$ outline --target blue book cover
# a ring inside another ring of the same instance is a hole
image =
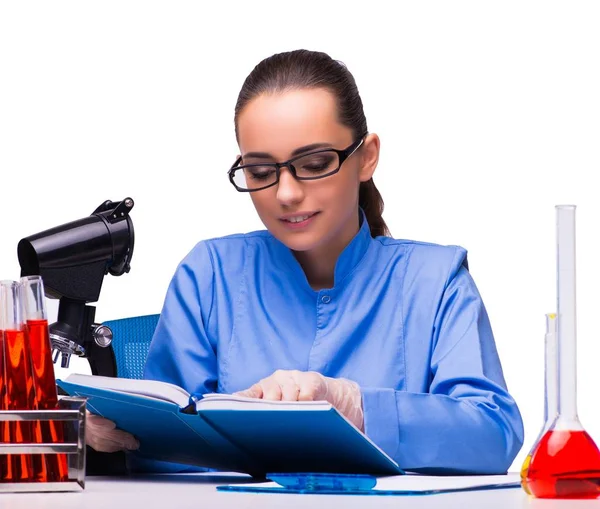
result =
[[[114,421],[117,427],[133,434],[141,442],[137,455],[146,458],[264,476],[268,472],[364,473],[375,475],[396,475],[404,473],[393,460],[326,401],[292,402],[270,401],[219,394],[208,394],[196,402],[180,387],[158,381],[126,379],[74,374],[56,382],[68,395],[86,397],[89,411]]]

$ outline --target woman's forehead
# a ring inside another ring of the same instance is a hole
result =
[[[302,89],[261,95],[251,100],[238,115],[238,136],[240,148],[243,154],[250,152],[267,152],[278,158],[284,158],[296,148],[315,143],[330,143],[334,146],[351,142],[351,130],[339,123],[335,96],[325,89]]]

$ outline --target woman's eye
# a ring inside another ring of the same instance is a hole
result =
[[[319,164],[312,164],[303,166],[303,169],[307,171],[316,172],[323,171],[327,169],[329,165],[326,163],[323,163]]]
[[[315,173],[323,172],[331,169],[335,167],[336,158],[327,154],[323,154],[319,155],[313,156],[308,156],[305,158],[298,161],[299,167],[302,171],[308,172]]]
[[[255,180],[265,180],[271,177],[276,172],[272,169],[252,169],[247,171],[248,176],[252,179]]]

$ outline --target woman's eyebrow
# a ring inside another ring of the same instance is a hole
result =
[[[331,144],[327,143],[313,143],[315,144],[310,144],[296,149],[291,153],[292,157],[300,154],[321,148],[328,148],[332,146]]]
[[[300,154],[321,148],[330,148],[332,145],[328,143],[315,143],[297,148],[292,152],[291,156],[293,157]],[[256,158],[269,159],[273,160],[274,158],[270,153],[262,152],[249,152],[242,157],[247,158]]]

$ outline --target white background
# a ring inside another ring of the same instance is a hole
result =
[[[97,2],[2,2],[0,10],[0,278],[18,278],[16,247],[20,238],[88,215],[103,201],[133,197],[136,240],[131,273],[118,278],[106,276],[96,312],[99,320],[159,312],[167,285],[178,262],[200,239],[263,228],[247,196],[234,192],[225,175],[237,152],[233,127],[233,107],[244,78],[260,60],[276,52],[300,48],[322,50],[349,65],[361,91],[370,131],[381,135],[382,152],[375,180],[385,197],[385,218],[395,237],[462,245],[469,250],[470,267],[489,311],[509,388],[520,405],[526,428],[526,443],[511,469],[517,470],[542,425],[544,313],[555,310],[555,203],[577,203],[579,412],[586,429],[600,442],[600,413],[597,408],[599,326],[598,221],[600,217],[596,174],[600,166],[600,4],[596,2],[509,1],[370,2],[135,2],[122,0]],[[71,369],[90,372],[86,362],[73,360]],[[56,301],[50,301],[50,313],[56,313]]]

